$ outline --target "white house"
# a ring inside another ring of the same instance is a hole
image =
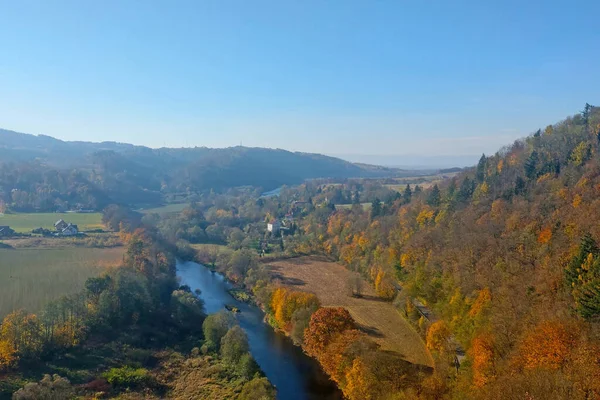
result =
[[[271,220],[267,225],[267,227],[268,231],[274,233],[274,234],[279,233],[279,232],[281,228],[281,222],[277,219],[273,219],[275,220]]]
[[[56,236],[74,236],[79,234],[77,225],[76,225],[69,223],[68,225],[58,232],[57,231]]]

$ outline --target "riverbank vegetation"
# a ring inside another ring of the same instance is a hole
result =
[[[304,251],[326,254],[367,278],[384,299],[399,282],[409,315],[416,311],[410,299],[417,299],[437,317],[434,323],[419,315],[419,325],[424,326],[428,347],[436,358],[436,373],[428,384],[430,392],[422,388],[414,394],[420,398],[505,398],[510,397],[591,399],[600,396],[599,326],[597,246],[600,236],[598,225],[591,216],[599,213],[600,163],[599,153],[600,109],[587,106],[582,113],[539,131],[490,157],[483,156],[477,166],[426,190],[418,190],[407,186],[399,198],[390,203],[374,202],[369,213],[357,206],[349,210],[338,209],[326,216],[311,214],[299,222]],[[458,368],[455,364],[456,343],[466,350],[466,357]]]
[[[196,380],[214,383],[202,389],[207,395],[219,397],[226,394],[245,399],[260,391],[272,399],[274,390],[261,374],[247,350],[247,340],[233,323],[225,333],[218,352],[200,350],[205,342],[202,326],[205,317],[202,301],[187,287],[178,285],[175,275],[175,256],[180,256],[178,248],[153,229],[142,225],[131,231],[126,230],[121,233],[126,246],[122,264],[86,281],[82,290],[49,303],[35,314],[22,310],[12,312],[5,317],[0,326],[0,369],[4,375],[0,387],[0,398],[8,398],[15,392],[15,398],[40,398],[45,390],[62,390],[66,399],[72,394],[85,397],[121,398],[125,392],[128,399],[145,398],[191,398],[189,385]],[[132,221],[123,220],[120,227],[132,227]],[[233,369],[232,364],[248,366],[244,370]]]
[[[308,254],[323,254],[364,277],[372,285],[379,299],[395,300],[401,312],[414,320],[435,359],[435,371],[413,387],[400,390],[410,398],[501,398],[508,393],[513,397],[589,399],[600,396],[599,380],[600,364],[597,355],[600,348],[597,263],[600,232],[592,216],[598,215],[600,109],[587,106],[582,113],[540,130],[489,157],[483,156],[476,167],[459,172],[455,177],[435,183],[429,189],[408,185],[398,192],[372,182],[370,188],[359,181],[330,185],[310,181],[295,188],[284,188],[278,198],[256,201],[266,219],[291,217],[294,229],[280,235],[282,246],[273,252],[275,257]],[[264,306],[270,306],[273,289],[256,253],[249,260],[222,268],[230,278],[241,282],[250,276],[248,283]],[[233,235],[232,253],[252,250],[246,236],[240,241]],[[368,211],[360,204],[376,192]],[[252,237],[252,228],[241,227],[248,237]],[[349,207],[335,207],[339,204],[353,204]],[[295,325],[283,319],[288,328]]]

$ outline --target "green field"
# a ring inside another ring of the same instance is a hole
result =
[[[335,204],[335,207],[341,209],[348,209],[352,208],[353,204]],[[367,211],[371,209],[372,203],[361,203],[362,207],[363,205],[363,210]]]
[[[37,312],[50,301],[63,295],[73,293],[82,289],[86,279],[97,275],[108,266],[117,264],[122,258],[123,248],[100,249],[96,248],[64,248],[62,249],[0,249],[0,318],[13,310],[23,308],[33,312]]]
[[[175,204],[170,204],[160,207],[147,209],[143,209],[137,210],[140,212],[145,214],[154,213],[162,214],[169,213],[176,213],[180,212],[184,209],[190,204],[187,203],[173,203]]]
[[[68,223],[72,223],[78,225],[78,230],[83,231],[97,229],[103,229],[102,218],[102,213],[17,213],[15,214],[0,214],[0,225],[8,225],[17,232],[23,233],[27,233],[36,228],[43,228],[53,230],[55,222],[61,219]]]

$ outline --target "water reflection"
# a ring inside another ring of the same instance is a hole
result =
[[[276,332],[263,321],[264,313],[258,308],[236,300],[227,292],[231,286],[222,275],[213,272],[200,264],[192,262],[182,262],[177,264],[177,272],[182,284],[188,285],[193,291],[199,289],[205,305],[206,312],[210,314],[224,309],[225,304],[235,305],[241,312],[236,314],[239,323],[248,336],[251,353],[270,381],[277,387],[279,400],[339,400],[343,398],[339,390],[326,376],[315,361],[306,355],[285,336]]]

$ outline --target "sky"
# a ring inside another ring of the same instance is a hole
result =
[[[540,128],[580,111],[585,103],[600,104],[600,30],[598,24],[600,1],[496,1],[270,0],[118,1],[0,0],[0,128],[35,134],[45,134],[65,140],[116,141],[158,147],[226,147],[238,144],[340,155],[347,158],[366,156],[457,156],[490,153]]]

